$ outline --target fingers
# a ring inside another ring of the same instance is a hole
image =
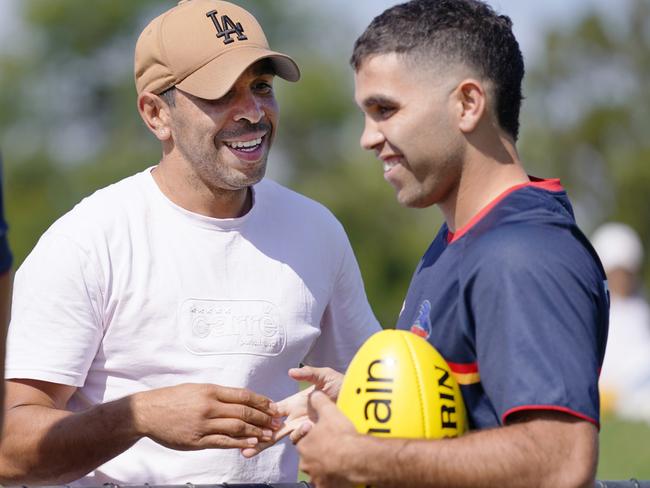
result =
[[[269,447],[273,445],[288,435],[290,436],[291,441],[295,444],[304,437],[311,428],[312,424],[307,418],[306,415],[283,424],[281,428],[273,433],[270,441],[261,442],[253,447],[242,450],[242,455],[247,458],[253,457]]]
[[[261,452],[269,447],[273,446],[279,439],[275,439],[268,442],[260,442],[252,447],[241,449],[241,453],[243,457],[247,458],[251,458],[255,456]]]
[[[292,431],[289,437],[293,444],[297,444],[313,427],[313,423],[309,421],[304,421],[299,427]]]
[[[226,435],[233,438],[244,439],[253,437],[262,441],[268,441],[272,439],[273,435],[273,431],[269,429],[263,429],[245,422],[241,420],[232,418],[225,418],[221,419],[212,419],[206,422],[205,427],[206,436],[215,435]]]
[[[300,368],[293,368],[288,371],[289,376],[294,380],[308,382],[314,385],[317,389],[322,390],[332,399],[337,399],[343,380],[344,375],[331,368],[316,368],[308,366]]]
[[[340,413],[336,405],[326,394],[319,390],[314,390],[309,396],[308,402],[309,410],[309,416],[312,421],[317,421],[318,418],[324,415],[339,415]]]
[[[290,377],[298,381],[307,381],[314,384],[322,384],[342,374],[330,368],[325,367],[319,368],[308,366],[304,366],[300,368],[291,368],[288,372]]]
[[[291,368],[288,372],[289,376],[295,380],[300,381],[309,381],[314,375],[314,368],[308,366],[304,366],[300,368]]]
[[[271,445],[273,444],[271,443],[260,443],[256,445],[258,446],[253,447],[249,447],[241,449],[241,453],[244,458],[252,458]]]
[[[219,434],[211,434],[203,437],[199,443],[200,448],[205,449],[209,448],[232,449],[240,449],[244,450],[252,448],[254,446],[259,444],[259,440],[255,437],[247,438],[235,438]]]
[[[252,425],[264,428],[278,428],[281,424],[281,420],[273,417],[246,405],[225,403],[220,403],[214,405],[210,412],[211,418],[223,418],[238,419]]]
[[[270,416],[273,416],[277,414],[277,408],[273,402],[268,398],[247,389],[239,388],[226,387],[214,385],[214,394],[219,401],[226,403],[245,405],[265,413]]]
[[[280,401],[275,404],[278,411],[278,416],[287,417],[294,417],[306,414],[307,402],[307,398],[310,392],[314,390],[314,386],[311,386]]]

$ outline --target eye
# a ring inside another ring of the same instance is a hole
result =
[[[267,94],[272,94],[273,92],[273,87],[271,81],[262,80],[257,82],[253,85],[253,89],[256,93],[264,95]]]
[[[396,110],[396,106],[379,104],[372,107],[370,111],[371,116],[375,119],[380,120],[386,119],[393,115]]]

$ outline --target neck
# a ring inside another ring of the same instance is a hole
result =
[[[252,207],[252,192],[249,187],[236,190],[230,190],[208,187],[197,175],[182,170],[165,158],[153,169],[152,175],[161,192],[172,202],[188,211],[204,216],[223,219],[240,217],[246,214]]]
[[[492,146],[490,151],[481,150],[478,145],[468,145],[465,161],[458,183],[447,199],[438,204],[445,218],[447,225],[451,232],[455,232],[465,226],[487,205],[507,189],[515,185],[528,182],[529,178],[520,161],[514,144],[506,138],[500,138],[498,144]]]

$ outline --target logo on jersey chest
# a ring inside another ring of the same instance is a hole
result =
[[[242,41],[248,39],[244,33],[244,29],[240,22],[235,22],[227,15],[222,15],[218,17],[218,10],[213,10],[206,13],[206,17],[210,18],[217,32],[216,37],[222,39],[225,45],[230,44],[236,40],[231,36],[236,35],[237,40]]]
[[[430,337],[432,329],[430,316],[431,310],[431,304],[428,300],[424,300],[421,304],[419,308],[417,316],[410,328],[410,331],[415,334],[426,339]]]

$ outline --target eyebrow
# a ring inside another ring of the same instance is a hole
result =
[[[362,103],[363,107],[368,108],[372,106],[379,105],[396,105],[397,101],[391,98],[385,96],[379,95],[374,95],[364,99]]]

